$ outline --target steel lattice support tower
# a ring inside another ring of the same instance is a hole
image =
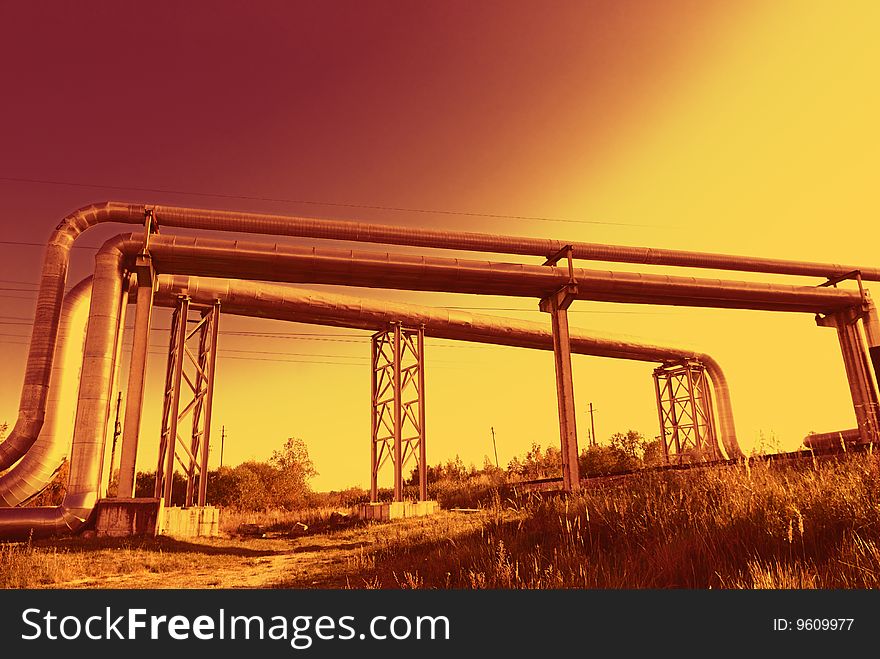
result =
[[[165,386],[160,443],[154,494],[170,505],[176,460],[186,476],[186,489],[185,506],[206,505],[207,479],[213,394],[220,306],[218,301],[212,307],[194,308],[187,296],[180,296],[172,318]],[[192,415],[190,436],[185,440],[180,434],[182,423],[188,415]],[[192,328],[187,327],[191,311],[198,311],[199,317]],[[187,398],[181,411],[182,395],[185,384]]]
[[[404,328],[393,322],[388,329],[375,333],[371,340],[371,502],[378,502],[378,474],[385,463],[390,461],[393,469],[394,501],[403,501],[404,470],[411,461],[415,461],[419,483],[419,500],[427,500],[425,437],[424,361],[424,328],[414,329]]]
[[[685,360],[680,362],[665,364],[654,371],[655,390],[661,431],[660,437],[666,463],[680,463],[706,459],[716,459],[720,457],[713,408],[708,379],[703,364],[694,360]]]

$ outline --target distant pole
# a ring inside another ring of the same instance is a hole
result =
[[[495,437],[494,427],[490,427],[492,435],[494,453],[495,455],[496,468],[500,468],[499,463],[497,451],[497,447]]]
[[[221,442],[220,465],[221,469],[223,465],[223,460],[225,440],[225,424],[221,428]]]
[[[116,449],[118,440],[121,434],[122,428],[119,420],[122,397],[122,391],[118,392],[113,438],[109,471],[107,494],[109,497],[109,492],[110,480],[112,480]]]
[[[589,409],[591,420],[591,439],[590,444],[595,447],[597,444],[594,419],[594,411],[596,411],[593,406],[593,404],[591,401]]]

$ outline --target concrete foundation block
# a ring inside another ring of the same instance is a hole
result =
[[[405,501],[401,502],[367,503],[360,504],[357,515],[364,520],[388,521],[398,519],[427,516],[437,513],[440,509],[437,501]]]
[[[114,537],[155,536],[158,532],[159,519],[163,509],[161,500],[150,498],[138,498],[134,499],[105,499],[99,500],[95,507],[96,513],[95,531],[97,537]]]
[[[219,521],[220,509],[210,506],[185,508],[173,507],[165,508],[161,517],[159,530],[160,534],[178,537],[215,537],[219,535]]]

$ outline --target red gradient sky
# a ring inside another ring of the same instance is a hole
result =
[[[0,228],[0,240],[43,243],[62,215],[90,202],[112,199],[370,220],[399,224],[829,260],[873,262],[869,241],[820,236],[835,211],[845,211],[852,232],[871,231],[879,202],[865,173],[877,164],[875,46],[877,11],[872,3],[850,3],[836,11],[825,3],[674,2],[503,2],[149,3],[0,3]],[[773,433],[793,448],[806,431],[849,427],[852,415],[832,334],[814,327],[810,317],[584,303],[572,324],[700,347],[728,366],[744,448]],[[354,342],[224,336],[223,349],[287,353],[279,363],[255,359],[258,353],[228,352],[221,365],[215,421],[229,430],[226,463],[265,457],[289,435],[305,438],[321,474],[315,486],[329,488],[367,482],[369,378],[365,332]],[[479,464],[491,452],[490,425],[497,427],[502,462],[525,450],[531,442],[556,443],[552,358],[523,351],[468,347],[438,348],[429,415],[429,462],[461,456]],[[574,366],[579,407],[596,400],[600,439],[633,426],[652,438],[657,433],[649,366],[583,358]],[[29,328],[34,293],[3,290],[1,343],[0,419],[14,423]],[[28,289],[40,273],[40,248],[0,244],[0,287]],[[538,319],[534,301],[391,293],[395,298],[420,302],[525,309],[520,317]],[[162,357],[153,363],[142,460],[155,449]],[[565,218],[570,222],[379,210],[357,205]],[[226,330],[317,332],[321,329],[224,318]],[[71,283],[89,273],[91,251],[76,250]],[[82,238],[81,245],[96,245],[120,230],[105,226]],[[83,187],[25,181],[75,182]],[[767,401],[782,390],[780,406]]]

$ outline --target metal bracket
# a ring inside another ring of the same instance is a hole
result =
[[[156,282],[155,271],[152,264],[151,256],[147,253],[142,253],[136,257],[135,262],[134,270],[137,280],[139,288],[153,288]]]
[[[153,207],[144,206],[145,221],[144,242],[141,254],[144,255],[148,255],[149,251],[149,241],[151,234],[159,234],[159,226],[157,218],[155,216]]]
[[[539,310],[546,313],[551,313],[555,311],[568,309],[576,298],[578,293],[578,288],[576,283],[569,283],[564,286],[552,294],[540,300],[539,305]]]
[[[570,283],[576,283],[574,275],[573,260],[573,245],[566,245],[548,258],[543,265],[546,266],[554,266],[563,258],[567,258]]]
[[[837,328],[843,325],[849,325],[855,323],[864,316],[864,311],[856,307],[851,307],[834,313],[823,315],[816,313],[815,319],[817,326]]]
[[[855,270],[830,278],[823,282],[816,287],[826,287],[830,286],[836,288],[838,283],[852,279],[856,280],[863,303],[866,303],[866,292],[864,288],[860,270]]]
[[[574,275],[573,258],[573,245],[566,245],[548,258],[543,265],[553,267],[563,258],[567,258],[569,279],[568,283],[552,294],[542,299],[539,303],[539,309],[543,312],[549,313],[556,310],[567,310],[578,294],[578,289],[577,282]]]
[[[860,270],[853,270],[853,271],[829,278],[824,282],[816,286],[818,287],[832,287],[836,288],[839,283],[848,280],[854,280],[857,282],[861,300],[861,308],[856,311],[856,307],[834,314],[827,314],[823,317],[816,313],[816,322],[818,326],[836,327],[838,322],[852,323],[867,315],[871,304],[869,294],[865,289],[863,283]],[[852,316],[847,319],[847,315]]]

